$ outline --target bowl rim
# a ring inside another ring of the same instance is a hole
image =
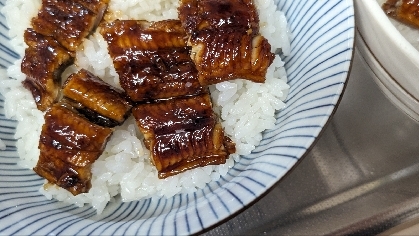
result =
[[[218,221],[217,224],[203,229],[204,230],[210,229],[224,222],[240,213],[256,202],[261,198],[267,194],[286,176],[295,169],[298,164],[301,163],[302,158],[305,158],[308,154],[308,152],[312,149],[319,139],[320,135],[324,132],[326,126],[332,119],[333,115],[336,111],[338,106],[340,103],[346,87],[352,66],[354,53],[354,46],[355,22],[353,6],[353,0],[344,0],[347,4],[350,9],[350,15],[348,14],[352,23],[350,27],[350,33],[347,34],[351,37],[348,41],[347,48],[351,51],[350,56],[348,52],[348,59],[347,64],[345,67],[345,71],[346,75],[342,76],[342,80],[341,85],[339,90],[335,91],[340,93],[336,97],[335,103],[332,108],[328,109],[328,116],[322,120],[322,126],[315,135],[316,135],[304,152],[300,157],[285,174],[277,179],[274,184],[265,189],[264,193],[255,198],[249,203],[248,203],[243,207],[229,215],[228,217],[221,221]],[[197,234],[197,231],[192,233]]]
[[[378,59],[371,50],[366,43],[359,31],[357,29],[356,46],[357,50],[361,52],[359,56],[364,65],[369,68],[368,72],[382,91],[393,104],[415,121],[419,121],[419,100],[418,100],[398,83],[396,79],[392,76],[389,73],[384,67],[378,60]]]
[[[419,49],[415,48],[404,36],[394,23],[394,19],[387,15],[382,8],[379,0],[355,0],[356,16],[358,21],[364,20],[369,22],[358,24],[356,30],[357,38],[356,36],[357,46],[363,60],[371,70],[374,79],[384,93],[391,102],[408,115],[415,120],[419,120],[419,113],[415,111],[417,107],[417,101],[419,101],[419,88],[416,81],[415,73],[419,73]],[[403,24],[411,30],[417,30],[409,26]],[[375,37],[383,37],[375,41]]]
[[[271,192],[275,188],[286,178],[294,172],[294,171],[307,156],[317,143],[318,141],[325,131],[327,126],[332,122],[334,114],[335,114],[341,102],[347,87],[348,82],[350,77],[353,65],[355,53],[357,21],[356,21],[354,9],[354,1],[352,0],[351,1],[353,21],[352,40],[351,47],[352,49],[350,62],[349,63],[348,72],[341,91],[337,101],[325,123],[311,144],[304,153],[288,171],[282,176],[271,186],[265,190],[262,194],[257,197],[252,201],[237,211],[220,221],[216,223],[209,227],[205,228],[198,232],[196,232],[196,235],[204,233],[212,230],[234,218],[242,213],[248,209]]]
[[[366,10],[372,14],[379,24],[378,24],[383,30],[391,41],[412,61],[419,65],[419,50],[414,47],[401,33],[391,21],[389,16],[386,15],[377,0],[355,0],[355,4],[363,4]],[[362,31],[357,32],[362,35]],[[376,59],[379,60],[379,58]]]

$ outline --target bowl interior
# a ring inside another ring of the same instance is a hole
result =
[[[406,40],[405,41],[401,41],[401,46],[406,43],[410,44],[417,50],[413,50],[413,53],[418,53],[419,47],[419,30],[401,23],[396,20],[392,18],[389,18],[389,22],[387,21],[382,21],[381,23],[385,25],[386,25],[390,22],[399,32]],[[383,9],[382,11],[381,6],[388,0],[376,0],[377,4],[378,4],[378,8],[374,7],[374,8],[369,9],[372,13],[373,14],[378,16],[384,14]]]
[[[391,77],[395,79],[399,86],[417,100],[419,99],[419,87],[416,76],[419,72],[419,52],[402,34],[395,26],[387,16],[381,8],[378,0],[355,0],[356,18],[358,23],[357,27],[359,35],[366,44],[369,50],[375,58],[382,66]],[[406,26],[402,27],[411,31]]]
[[[419,122],[419,101],[415,99],[412,95],[402,88],[395,78],[391,77],[378,61],[376,59],[369,49],[366,44],[361,37],[356,37],[356,42],[357,48],[361,54],[360,58],[369,69],[370,74],[379,87],[387,97],[393,103],[410,117],[415,120]]]
[[[179,194],[170,199],[158,198],[126,203],[121,203],[118,199],[109,205],[101,215],[96,215],[95,210],[88,206],[80,208],[75,206],[48,200],[37,191],[44,182],[33,171],[19,167],[13,134],[16,123],[5,118],[4,113],[4,98],[0,98],[0,138],[7,144],[7,149],[0,152],[0,222],[0,234],[160,234],[189,234],[198,232],[211,226],[230,216],[257,199],[277,182],[287,173],[311,146],[334,111],[344,89],[352,59],[354,39],[354,18],[352,1],[346,0],[314,1],[301,1],[279,0],[276,6],[286,13],[292,39],[291,48],[291,55],[285,58],[287,72],[291,88],[286,102],[287,106],[276,115],[277,120],[275,128],[264,133],[262,143],[249,155],[244,157],[221,179],[192,194]],[[16,60],[17,54],[10,50],[4,16],[0,16],[0,37],[0,64],[5,68]],[[0,0],[3,6],[6,0]]]

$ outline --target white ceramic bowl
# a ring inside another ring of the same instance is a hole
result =
[[[192,194],[179,194],[169,199],[150,199],[122,204],[118,199],[109,205],[101,215],[96,215],[95,210],[88,206],[80,208],[55,201],[48,200],[38,192],[43,182],[33,171],[19,167],[14,137],[15,122],[4,118],[4,101],[0,95],[0,137],[6,144],[6,150],[0,151],[0,235],[26,235],[30,234],[45,235],[160,235],[191,234],[199,232],[233,215],[256,200],[282,178],[310,148],[335,110],[344,89],[352,59],[354,40],[354,25],[353,2],[349,0],[330,0],[326,1],[308,0],[304,1],[282,0],[276,2],[278,8],[284,11],[288,20],[292,36],[291,53],[285,60],[291,88],[286,102],[287,107],[277,114],[277,120],[275,128],[264,133],[262,142],[251,154],[242,158],[228,173],[225,177]],[[8,40],[4,21],[4,17],[0,15],[0,66],[7,67],[17,56],[8,49]],[[6,0],[0,0],[2,6]]]
[[[419,52],[402,35],[393,24],[381,8],[377,0],[355,0],[355,7],[358,37],[357,38],[357,45],[365,61],[371,69],[373,76],[380,87],[389,98],[400,108],[413,118],[419,121]]]

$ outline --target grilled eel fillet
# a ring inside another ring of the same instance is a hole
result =
[[[22,61],[21,66],[21,71],[26,74],[26,78],[23,82],[23,86],[31,92],[39,110],[44,111],[57,100],[60,87],[60,79],[61,73],[67,65],[71,64],[74,59],[74,55],[61,46],[54,38],[42,35],[36,32],[32,29],[27,29],[24,34],[25,42],[29,47],[25,49],[25,56]]]
[[[414,27],[419,28],[419,0],[387,0],[383,5],[382,7],[386,14],[393,18],[400,21],[401,22]]]
[[[96,27],[102,18],[107,6],[108,0],[43,0],[41,9],[36,17],[32,19],[32,28],[27,30],[24,36],[26,44],[29,46],[26,50],[21,67],[22,72],[28,76],[23,83],[25,88],[31,91],[39,110],[44,111],[58,99],[59,90],[59,86],[61,82],[61,73],[65,68],[74,61],[74,52],[81,43],[84,38]]]
[[[137,102],[150,101],[157,99],[165,99],[174,97],[199,94],[206,91],[199,83],[197,79],[197,71],[190,57],[190,47],[186,47],[186,35],[178,20],[170,20],[157,22],[135,21],[131,20],[123,21],[117,20],[102,27],[101,32],[108,44],[109,51],[113,61],[116,70],[119,75],[121,86],[132,100]]]
[[[37,165],[34,169],[37,174],[48,180],[50,184],[55,184],[69,191],[74,195],[81,193],[88,192],[91,186],[91,166],[94,162],[102,153],[106,143],[113,130],[111,127],[121,124],[126,118],[132,107],[128,98],[121,92],[110,86],[88,71],[83,69],[78,72],[70,75],[64,86],[63,91],[64,98],[60,102],[56,103],[46,111],[44,118],[45,122],[42,128],[39,145],[40,155]]]
[[[73,101],[72,105],[81,113],[97,124],[108,127],[113,127],[117,125],[121,125],[127,117],[132,107],[130,100],[126,97],[125,93],[114,88],[87,70],[83,69],[69,76],[64,85],[62,91],[64,97]]]
[[[238,78],[242,78],[257,82],[264,82],[267,69],[274,59],[274,55],[271,51],[271,47],[267,40],[259,34],[259,21],[256,9],[251,0],[182,0],[178,9],[179,13],[179,18],[183,26],[189,37],[188,45],[192,46],[192,58],[196,65],[198,71],[199,80],[202,85],[207,85]]]
[[[32,19],[32,26],[38,33],[55,38],[58,42],[70,51],[75,51],[85,37],[88,36],[99,23],[107,7],[109,0],[42,0],[42,7],[38,13],[38,16]]]
[[[225,136],[221,124],[217,122],[216,116],[213,112],[209,94],[200,94],[202,95],[190,96],[183,98],[176,98],[139,105],[133,108],[133,114],[139,128],[143,133],[145,137],[145,145],[151,152],[151,159],[158,171],[158,178],[165,178],[197,167],[225,163],[230,153],[235,153],[235,145],[229,138]]]
[[[91,122],[82,116],[69,105],[64,102],[59,102],[51,106],[47,111],[45,115],[45,123],[42,128],[39,144],[40,156],[37,164],[34,169],[37,174],[47,179],[49,183],[54,184],[69,191],[74,195],[87,192],[91,186],[91,166],[96,159],[101,155],[107,141],[113,130],[110,128],[102,127]]]
[[[151,153],[151,160],[156,167],[159,178],[165,178],[196,167],[224,163],[229,154],[235,152],[235,145],[224,133],[213,112],[208,89],[201,86],[197,77],[197,72],[190,56],[190,47],[186,46],[186,34],[177,20],[170,20],[158,22],[132,21],[115,21],[103,27],[101,32],[108,43],[108,47],[116,69],[120,77],[120,83],[132,100],[138,102],[132,111],[138,127],[143,133],[145,137],[144,143]]]

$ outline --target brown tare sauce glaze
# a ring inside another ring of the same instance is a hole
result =
[[[25,51],[25,55],[22,62],[21,70],[27,77],[23,83],[24,87],[28,89],[32,94],[39,110],[44,111],[58,100],[59,91],[59,87],[61,83],[61,72],[70,64],[74,61],[74,52],[82,42],[82,40],[92,32],[100,22],[107,7],[108,0],[76,0],[72,1],[54,0],[43,0],[41,8],[37,16],[32,19],[32,28],[27,30],[24,36],[26,44],[29,46]]]
[[[42,0],[42,7],[38,14],[38,16],[32,20],[32,27],[38,32],[44,35],[53,37],[62,45],[70,51],[75,51],[85,37],[88,36],[99,23],[107,7],[108,0],[104,1],[87,1],[79,0],[74,1],[52,0]]]
[[[62,91],[64,97],[65,97],[79,104],[74,104],[72,105],[80,111],[78,112],[85,113],[81,110],[87,110],[94,112],[103,117],[110,119],[110,122],[115,121],[115,125],[121,125],[127,117],[132,106],[130,101],[123,92],[116,89],[104,82],[102,80],[86,70],[83,69],[69,76],[64,85]],[[111,125],[102,125],[105,126],[113,126]]]
[[[90,188],[90,184],[91,174],[90,170],[93,163],[102,153],[108,139],[114,129],[109,128],[123,123],[128,115],[132,107],[130,102],[122,92],[117,90],[104,82],[89,72],[83,69],[78,72],[70,75],[64,86],[63,91],[64,98],[59,102],[48,109],[44,117],[45,121],[42,130],[39,143],[40,157],[34,171],[45,178],[51,183],[66,189],[75,195],[81,193],[87,192]]]
[[[223,130],[212,110],[212,106],[209,94],[201,94],[203,95],[192,96],[184,98],[175,98],[154,103],[139,105],[133,109],[133,114],[141,131],[144,133],[146,143],[151,152],[151,158],[159,173],[159,178],[164,178],[201,166],[225,163],[230,153],[235,153],[235,146],[229,138],[224,136]]]
[[[114,126],[123,123],[132,107],[130,99],[135,103],[132,113],[140,130],[144,133],[146,147],[151,151],[151,160],[157,169],[159,178],[165,178],[201,166],[225,163],[229,155],[235,152],[235,144],[227,137],[213,109],[207,85],[238,78],[243,78],[256,82],[264,82],[267,69],[274,59],[270,45],[259,33],[259,21],[256,9],[251,0],[182,0],[179,9],[179,20],[152,22],[128,20],[103,24],[100,32],[105,39],[122,87],[126,94],[111,87],[84,69],[70,76],[63,88],[63,100],[51,106],[57,97],[57,84],[61,69],[73,58],[73,53],[84,39],[97,26],[107,6],[108,0],[67,1],[59,0],[43,0],[43,5],[37,17],[32,20],[34,31],[28,30],[27,42],[30,47],[21,69],[29,76],[24,83],[32,92],[39,106],[47,110],[39,144],[41,155],[34,170],[50,182],[66,189],[75,195],[89,190],[92,164],[101,154]],[[47,56],[45,73],[32,80],[35,73],[30,70],[37,62],[28,60],[34,49],[39,57],[46,50],[52,50],[52,54]],[[48,95],[46,105],[39,104],[44,92]],[[39,35],[35,41],[30,38]],[[43,45],[45,37],[47,44]]]
[[[32,29],[28,29],[25,31],[24,38],[26,43],[29,47],[25,51],[25,55],[21,64],[21,71],[27,76],[23,83],[24,87],[28,89],[32,94],[39,110],[44,111],[54,103],[57,99],[60,87],[60,80],[61,73],[65,67],[73,62],[73,53],[69,52],[58,43],[54,38],[42,35],[36,32]]]
[[[256,9],[252,2],[248,0],[205,0],[201,1],[195,0],[182,0],[179,9],[179,18],[189,37],[188,45],[192,46],[192,58],[198,71],[199,82],[203,85],[209,85],[232,79],[241,78],[247,79],[256,82],[264,82],[267,69],[274,59],[274,55],[271,51],[271,47],[267,40],[259,34],[259,21]]]
[[[55,104],[46,111],[45,118],[45,123],[42,128],[39,145],[40,155],[38,162],[34,170],[37,174],[45,178],[51,183],[55,184],[69,191],[74,195],[81,193],[88,192],[91,186],[91,166],[96,159],[100,156],[108,139],[113,131],[111,128],[107,128],[94,124],[76,112],[72,107],[65,103],[61,102]]]
[[[151,153],[151,159],[158,171],[159,178],[164,178],[201,166],[224,163],[229,155],[235,151],[235,145],[230,139],[224,136],[224,132],[213,111],[207,87],[201,85],[198,79],[198,73],[191,59],[191,48],[185,45],[187,36],[179,21],[173,20],[159,22],[129,21],[115,21],[103,27],[101,32],[106,41],[117,72],[120,77],[120,83],[131,99],[140,103],[132,109],[139,129],[145,134],[145,144]]]
[[[137,102],[152,101],[156,99],[167,99],[175,97],[199,94],[208,91],[197,81],[197,71],[190,57],[190,47],[186,47],[186,35],[178,19],[158,22],[130,21],[116,21],[108,24],[102,27],[101,33],[108,43],[108,47],[116,70],[119,75],[121,86],[132,100]]]
[[[184,28],[188,34],[193,35],[194,32],[205,29],[220,31],[233,28],[239,31],[247,31],[250,29],[254,34],[258,34],[258,25],[259,21],[256,9],[252,2],[247,0],[234,0],[230,1],[220,0],[207,0],[203,1],[193,0],[182,0],[179,9],[179,18]]]

